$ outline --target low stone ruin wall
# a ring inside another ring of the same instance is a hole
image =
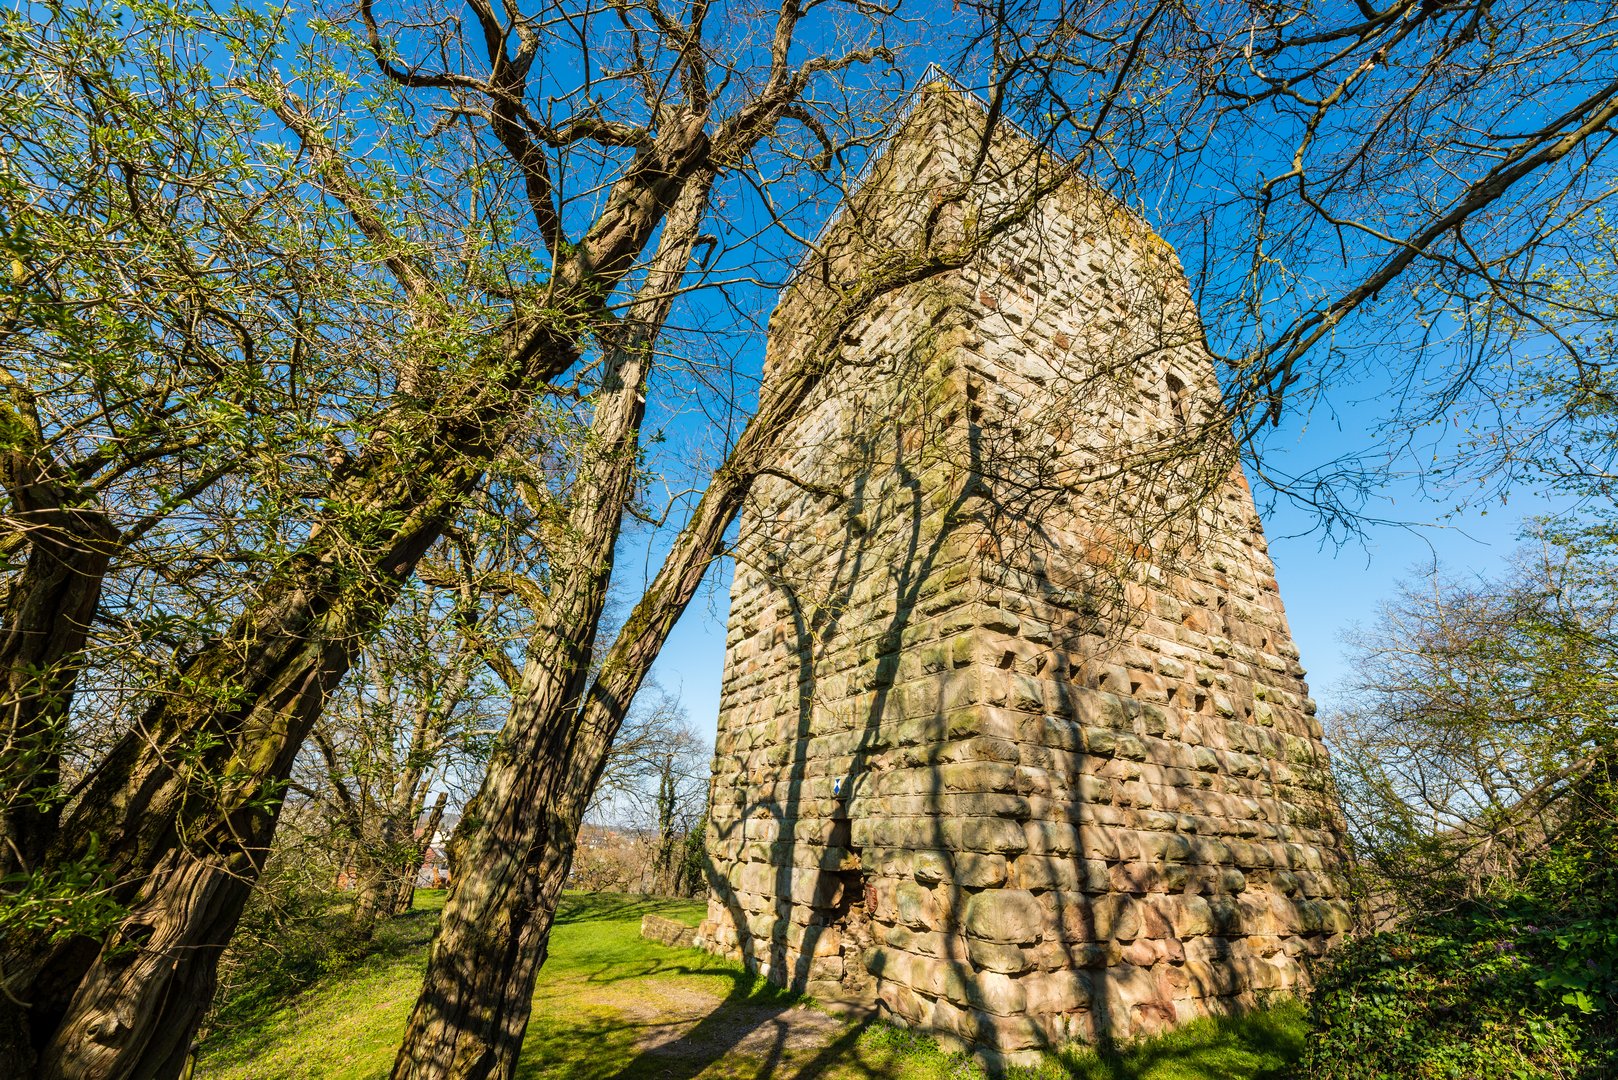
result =
[[[668,946],[686,948],[693,947],[695,943],[696,928],[677,921],[653,914],[648,914],[642,917],[641,934],[644,939]]]

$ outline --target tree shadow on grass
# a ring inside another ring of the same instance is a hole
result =
[[[1291,1075],[1304,1050],[1307,1026],[1303,1008],[1292,1001],[1266,1011],[1236,1016],[1202,1018],[1159,1036],[1130,1045],[1102,1047],[1071,1047],[1054,1056],[1049,1066],[1034,1076],[1080,1080],[1220,1080],[1227,1077],[1248,1080],[1280,1080]]]
[[[848,1024],[829,1041],[823,1041],[827,1028],[823,1020],[808,1028],[793,1017],[804,1007],[792,1001],[767,1004],[729,998],[677,1039],[644,1050],[614,1075],[626,1080],[692,1080],[723,1060],[722,1076],[739,1080],[807,1080],[824,1075],[831,1067],[841,1067],[845,1076],[858,1042],[870,1021]]]
[[[663,897],[610,893],[569,892],[564,895],[553,920],[554,925],[565,925],[589,922],[637,920],[647,914],[655,914],[684,922],[680,915],[694,913],[699,922],[704,905],[698,900],[673,900]]]
[[[517,1077],[525,1080],[624,1078],[631,1080],[687,1080],[704,1074],[729,1080],[815,1077],[838,1065],[847,1076],[847,1058],[864,1028],[807,1009],[805,999],[732,962],[695,950],[646,945],[638,940],[623,946],[637,955],[614,956],[616,942],[601,941],[606,948],[576,967],[570,978],[603,987],[651,977],[659,981],[633,1000],[567,1001],[566,986],[555,988],[565,1012],[539,1011],[530,1027]],[[574,896],[558,914],[557,923],[627,923],[648,912],[667,915],[668,903],[631,897]],[[712,990],[689,984],[691,978],[708,980]]]
[[[823,1052],[820,1039],[837,1022],[817,1015],[807,1023],[792,1016],[802,1008],[801,999],[740,970],[725,971],[696,965],[672,964],[656,968],[659,976],[686,974],[729,977],[730,990],[692,1024],[690,1013],[659,1011],[656,993],[649,993],[642,1008],[625,1007],[610,1003],[583,1003],[560,1016],[536,1017],[529,1031],[518,1076],[522,1080],[637,1078],[641,1080],[690,1080],[723,1061],[722,1076],[755,1078],[799,1076],[799,1070],[781,1068],[792,1051]],[[839,1034],[838,1043],[857,1037],[856,1032]],[[602,982],[621,981],[615,976]]]
[[[600,987],[651,977],[659,984],[629,1002],[565,1002],[564,1013],[534,1018],[518,1075],[523,1080],[609,1080],[813,1080],[834,1075],[840,1080],[888,1080],[899,1075],[980,1076],[961,1056],[945,1053],[925,1036],[869,1022],[842,1025],[820,1013],[799,1013],[806,1000],[726,961],[695,950],[645,945],[635,938],[636,956],[595,955],[571,976]],[[1267,1010],[1239,1016],[1203,1018],[1159,1036],[1133,1044],[1101,1048],[1067,1047],[1036,1070],[1013,1070],[1012,1076],[1029,1080],[1282,1080],[1302,1055],[1307,1025],[1302,1005],[1284,1001]],[[667,902],[622,896],[574,896],[559,915],[558,922],[623,922],[650,911],[667,914]],[[681,982],[693,978],[714,980],[713,990],[697,990]],[[701,998],[713,998],[711,1006],[694,1018],[690,1005],[704,1006]],[[688,1005],[684,1012],[667,1008],[670,1000]]]
[[[961,1055],[946,1053],[924,1035],[865,1021],[843,1025],[823,1014],[802,1012],[805,1000],[738,969],[720,970],[698,963],[681,963],[677,955],[655,973],[728,977],[729,991],[698,1018],[659,1011],[651,994],[638,1010],[584,1004],[563,1016],[541,1020],[531,1029],[519,1080],[610,1080],[815,1080],[834,1075],[840,1080],[889,1080],[900,1075],[981,1076]],[[1302,1006],[1285,1002],[1270,1010],[1237,1017],[1204,1018],[1141,1043],[1103,1048],[1070,1047],[1052,1056],[1039,1069],[1011,1071],[1019,1080],[1279,1080],[1290,1075],[1304,1048],[1306,1025]]]

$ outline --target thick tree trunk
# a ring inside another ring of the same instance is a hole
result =
[[[187,1043],[211,998],[217,962],[262,866],[294,757],[332,690],[427,543],[438,535],[435,522],[421,522],[390,551],[381,574],[342,573],[323,583],[306,577],[287,588],[269,613],[256,610],[184,670],[188,682],[202,693],[163,695],[84,784],[51,855],[65,862],[98,837],[104,861],[134,894],[127,917],[86,970],[41,1054],[45,1078],[171,1076],[179,1069],[169,1044]],[[28,942],[7,942],[57,968],[63,963],[59,950]],[[61,1004],[35,999],[36,1006],[51,1012]]]
[[[490,358],[493,378],[466,371],[458,393],[446,387],[429,409],[399,416],[388,441],[376,441],[335,482],[327,503],[332,510],[227,633],[191,658],[110,754],[80,784],[45,860],[59,866],[94,854],[120,885],[113,898],[130,905],[129,914],[99,950],[81,941],[52,942],[44,932],[17,931],[0,940],[0,965],[18,998],[28,1003],[46,1080],[176,1076],[182,1059],[169,1052],[189,1040],[211,997],[217,964],[263,862],[294,757],[333,689],[427,549],[505,439],[507,424],[523,413],[521,388],[536,378],[552,378],[574,360],[573,339],[544,325],[516,335],[518,353]]]
[[[40,1077],[117,1077],[138,1080],[179,1075],[191,1050],[192,1038],[212,1002],[219,958],[234,931],[256,876],[272,824],[268,820],[257,829],[256,849],[200,856],[175,848],[149,877],[117,934],[109,941],[81,984],[40,1060]]]
[[[62,807],[61,768],[76,684],[83,665],[83,653],[119,535],[103,512],[51,476],[36,445],[32,452],[15,446],[0,461],[0,471],[13,502],[12,522],[29,553],[21,572],[6,591],[0,631],[0,880],[23,881],[49,870],[47,852],[58,831]],[[21,970],[0,950],[0,1059],[25,1074],[35,1068],[35,1032],[45,1020],[24,992],[32,979],[53,973],[25,965]],[[0,886],[1,903],[10,886]],[[0,406],[10,420],[17,415]]]
[[[117,536],[104,514],[85,506],[24,515],[30,546],[28,561],[7,597],[4,624],[0,631],[0,778],[0,877],[37,870],[56,831],[61,805],[60,768],[72,694],[83,662],[83,652]]]
[[[98,953],[77,941],[53,944],[43,933],[13,932],[0,945],[0,962],[17,997],[29,1004],[45,1077],[175,1076],[173,1046],[187,1042],[209,1000],[218,958],[260,869],[293,759],[331,692],[458,500],[471,489],[500,432],[460,414],[433,425],[445,439],[424,441],[418,460],[402,461],[388,453],[366,463],[333,492],[333,505],[345,510],[364,505],[397,525],[383,535],[357,535],[340,524],[322,525],[228,633],[192,658],[122,740],[72,794],[70,809],[45,857],[50,865],[68,865],[93,854],[121,886],[113,897],[130,905],[128,917]]]
[[[479,797],[488,811],[457,855],[457,870],[433,946],[423,990],[413,1011],[393,1073],[394,1078],[510,1079],[514,1070],[528,1018],[535,977],[545,958],[551,922],[571,860],[572,835],[564,824],[549,820],[546,803],[547,775],[529,766],[533,748],[515,748],[492,763]],[[512,719],[529,721],[540,715],[564,713],[566,688],[558,687],[553,694],[529,699]]]

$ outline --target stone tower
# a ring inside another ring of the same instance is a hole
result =
[[[765,382],[818,366],[828,377],[792,431],[791,448],[756,486],[741,521],[711,798],[712,891],[699,942],[824,1001],[862,1004],[1003,1064],[1072,1039],[1127,1038],[1293,987],[1347,924],[1323,745],[1184,275],[1170,249],[1139,218],[1015,134],[984,143],[984,113],[972,97],[936,84],[920,92],[902,126],[785,291],[771,322]],[[906,255],[959,252],[977,251],[957,269],[920,275],[849,322],[829,366],[809,343],[839,298]]]

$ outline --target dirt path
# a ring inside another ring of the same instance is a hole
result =
[[[576,1000],[581,1008],[612,1008],[633,1032],[633,1060],[626,1064],[622,1077],[692,1078],[767,1077],[773,1080],[803,1080],[823,1074],[839,1041],[857,1035],[857,1025],[806,1005],[781,1005],[728,998],[673,982],[646,980],[630,986],[603,987]]]
[[[829,1045],[850,1028],[848,1023],[805,1005],[785,1007],[725,999],[699,990],[669,984],[637,987],[644,992],[633,995],[606,995],[600,1003],[617,1009],[641,1028],[635,1046],[642,1054],[669,1055],[704,1046],[752,1056],[764,1056],[784,1050],[797,1051],[817,1050]]]

